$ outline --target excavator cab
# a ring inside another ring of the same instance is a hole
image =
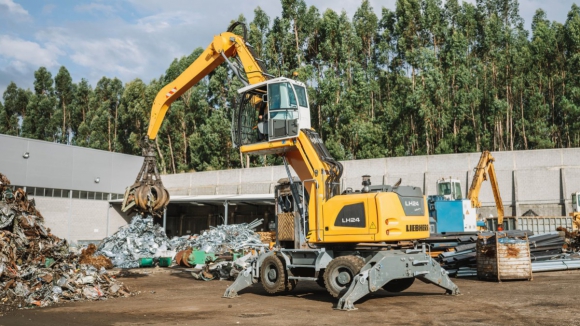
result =
[[[280,77],[242,88],[238,90],[241,99],[237,110],[232,117],[232,136],[233,142],[236,146],[249,145],[254,143],[288,139],[297,137],[301,129],[310,129],[310,112],[306,87],[303,83],[284,77]]]
[[[447,178],[449,179],[443,179],[437,180],[437,195],[443,196],[445,200],[459,200],[463,199],[462,194],[461,188],[461,184],[459,180],[455,179]]]

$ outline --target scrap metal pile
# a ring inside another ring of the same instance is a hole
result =
[[[84,265],[79,262],[79,256],[70,251],[67,241],[51,234],[50,229],[46,228],[41,214],[35,207],[34,200],[28,200],[25,192],[21,189],[13,191],[6,176],[0,174],[0,219],[2,223],[0,231],[0,297],[0,311],[30,306],[44,306],[63,301],[94,300],[130,295],[129,289],[108,276],[104,268],[98,269],[90,265]]]
[[[252,248],[260,248],[266,246],[262,241],[260,235],[255,232],[254,229],[263,223],[263,219],[257,219],[250,223],[235,224],[229,225],[220,225],[216,227],[210,227],[210,230],[204,232],[200,235],[195,237],[191,243],[191,247],[195,249],[199,249],[205,252],[213,252],[218,254]]]
[[[169,251],[182,249],[186,247],[189,240],[186,237],[169,239],[161,226],[153,223],[153,216],[142,217],[141,215],[135,215],[130,224],[122,227],[114,234],[102,240],[97,249],[97,253],[109,257],[115,267],[126,268],[135,268],[139,267],[139,259],[172,255]]]
[[[263,219],[259,219],[247,224],[221,225],[217,227],[213,227],[196,238],[192,244],[192,248],[184,250],[178,253],[176,257],[176,262],[182,266],[191,267],[195,267],[191,273],[194,278],[209,281],[217,278],[222,279],[234,279],[239,272],[246,267],[246,261],[258,251],[262,252],[269,247],[269,240],[265,241],[261,235],[253,230],[258,226],[262,224]]]
[[[264,220],[257,220],[247,224],[223,225],[213,227],[199,235],[168,238],[161,225],[154,224],[152,215],[144,218],[140,215],[135,215],[129,225],[120,228],[118,232],[107,238],[103,239],[99,245],[97,252],[110,258],[114,266],[122,268],[138,268],[140,258],[173,257],[177,251],[196,249],[219,254],[227,252],[250,248],[263,247],[260,236],[253,231]]]

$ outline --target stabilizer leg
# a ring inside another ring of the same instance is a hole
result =
[[[354,303],[369,293],[374,292],[381,288],[391,280],[414,277],[446,289],[448,294],[459,294],[459,289],[449,278],[446,271],[441,268],[439,264],[432,259],[424,250],[389,251],[379,252],[362,268],[360,273],[356,276],[347,291],[340,299],[337,305],[336,309],[341,310],[355,310]]]
[[[227,288],[223,296],[225,298],[234,298],[238,296],[238,291],[246,288],[252,285],[256,282],[252,274],[253,267],[249,266],[240,272],[234,283]]]

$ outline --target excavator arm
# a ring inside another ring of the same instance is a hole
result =
[[[213,40],[201,55],[183,72],[174,80],[169,83],[159,91],[154,100],[151,111],[147,137],[151,140],[156,138],[165,116],[171,104],[178,98],[223,63],[227,62],[239,79],[246,85],[259,83],[271,78],[261,60],[257,58],[251,46],[245,42],[247,32],[245,25],[237,22],[229,27],[227,32],[215,36]],[[123,212],[134,210],[139,213],[159,216],[169,202],[169,193],[163,186],[157,168],[155,153],[150,142],[145,142],[143,148],[144,163],[134,184],[126,189],[122,207]],[[240,25],[244,31],[244,37],[234,34],[233,29]],[[236,58],[236,63],[232,63],[228,58]]]
[[[479,199],[479,194],[483,181],[489,180],[490,181],[498,214],[498,229],[503,223],[504,212],[503,203],[500,194],[497,177],[493,163],[495,160],[489,151],[484,151],[481,156],[478,164],[475,169],[475,173],[469,190],[468,197],[471,201],[472,207],[477,208],[481,207],[481,203]]]
[[[149,127],[147,134],[150,140],[155,139],[165,116],[171,104],[185,92],[196,84],[214,70],[221,64],[227,61],[238,77],[239,77],[247,84],[255,84],[266,80],[271,77],[267,72],[260,59],[257,58],[249,44],[243,38],[231,32],[240,23],[234,23],[228,30],[228,31],[215,36],[213,40],[205,50],[185,71],[159,91],[153,103],[151,111]],[[229,62],[227,58],[238,57],[243,67],[237,66]],[[243,76],[239,70],[244,69],[245,76]]]

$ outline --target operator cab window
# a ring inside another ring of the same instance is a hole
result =
[[[451,195],[451,190],[450,183],[446,182],[445,183],[441,182],[443,183],[439,183],[439,194],[440,196]]]
[[[458,182],[453,182],[455,189],[455,194],[454,199],[460,200],[461,198],[462,200],[461,184]]]
[[[299,132],[299,118],[298,101],[302,103],[306,102],[306,95],[303,87],[299,94],[298,98],[291,83],[285,82],[281,83],[273,83],[268,85],[268,132],[270,140],[288,138],[297,136]]]

